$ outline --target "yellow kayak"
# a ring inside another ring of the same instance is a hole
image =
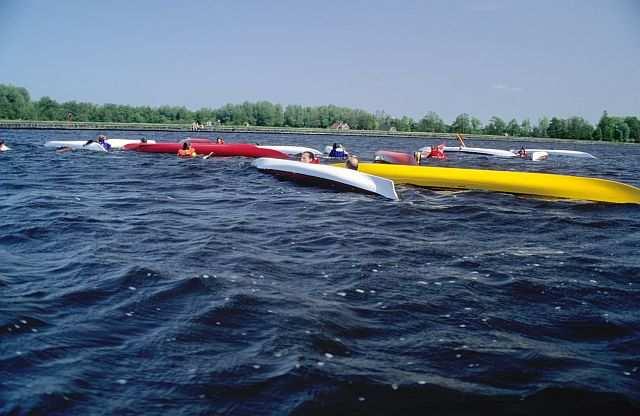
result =
[[[487,170],[458,168],[412,166],[370,163],[360,163],[358,170],[362,172],[390,179],[396,183],[438,188],[483,190],[578,200],[585,200],[618,203],[633,203],[640,204],[640,188],[622,183],[604,179],[542,173]],[[345,167],[342,163],[333,165]]]

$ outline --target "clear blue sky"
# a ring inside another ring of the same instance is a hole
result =
[[[464,111],[486,122],[493,114],[507,120],[529,118],[534,122],[542,116],[581,116],[596,122],[604,109],[615,115],[640,115],[640,0],[566,0],[390,1],[276,0],[162,1],[0,0],[0,83],[27,87],[34,100],[47,95],[58,101],[76,101],[138,105],[183,105],[191,109],[262,100],[283,104],[321,105],[332,104],[371,111],[383,110],[392,115],[420,118],[428,111],[435,111],[448,122]]]

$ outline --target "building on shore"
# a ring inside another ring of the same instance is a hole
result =
[[[350,130],[350,126],[346,123],[341,121],[336,121],[338,122],[334,122],[329,128],[331,129],[344,130]]]

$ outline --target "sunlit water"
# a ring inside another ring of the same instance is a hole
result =
[[[93,138],[95,131],[0,131],[13,150],[0,157],[0,414],[380,414],[522,414],[595,412],[640,415],[640,206],[536,199],[489,192],[440,191],[397,185],[400,202],[393,202],[374,196],[299,185],[257,171],[246,158],[178,160],[175,156],[129,152],[97,153],[79,151],[59,154],[42,146],[46,140]],[[602,177],[640,186],[640,146],[547,143],[536,147],[570,148],[595,153],[599,160],[559,158],[539,163],[455,155],[437,165],[539,171]],[[225,140],[319,147],[339,140],[365,160],[378,149],[411,151],[437,141],[394,138],[227,134]],[[151,138],[171,141],[185,136],[178,133],[144,133]],[[476,141],[474,145],[510,148],[520,144]],[[106,132],[117,138],[139,138],[141,132]]]

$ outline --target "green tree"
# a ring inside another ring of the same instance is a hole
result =
[[[538,122],[537,126],[534,128],[533,133],[534,137],[549,137],[548,135],[548,131],[550,123],[549,119],[546,117],[542,117]]]
[[[633,116],[629,116],[624,119],[624,121],[629,127],[630,129],[629,140],[640,144],[640,118]]]
[[[567,129],[565,138],[572,139],[577,139],[581,140],[590,139],[593,134],[593,127],[586,121],[580,117],[572,117],[567,120]]]
[[[15,120],[28,118],[31,113],[31,106],[29,93],[25,88],[8,85],[0,84],[0,119],[4,119]]]
[[[493,116],[485,127],[484,130],[485,134],[494,135],[503,135],[506,131],[507,126],[505,122],[499,117]]]
[[[529,119],[525,119],[521,122],[520,127],[520,131],[522,136],[525,137],[529,137],[533,135],[533,128]]]
[[[471,117],[467,113],[463,113],[458,115],[453,123],[450,128],[450,131],[456,133],[471,133],[472,131]]]
[[[417,124],[417,130],[425,132],[447,132],[447,127],[443,119],[436,113],[430,110]]]
[[[548,137],[555,138],[566,138],[567,132],[567,125],[566,120],[555,117],[554,116],[551,120],[549,127],[547,131]]]
[[[511,136],[521,136],[520,126],[516,119],[515,118],[511,120],[510,120],[506,127],[505,131]]]

